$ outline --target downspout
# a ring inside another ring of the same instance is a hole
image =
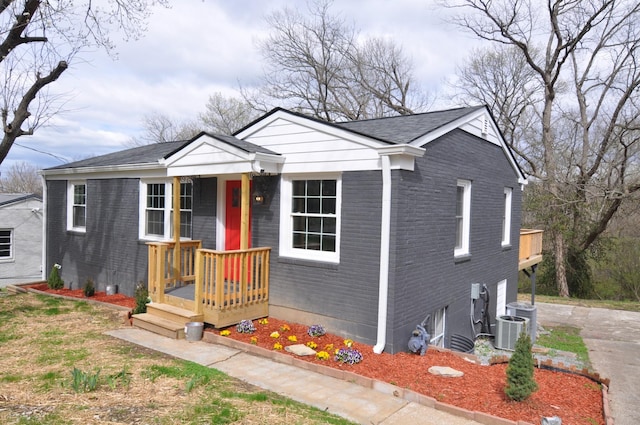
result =
[[[378,311],[377,344],[373,347],[374,353],[378,354],[382,353],[386,344],[387,320],[388,298],[389,274],[389,263],[391,216],[391,178],[390,157],[387,155],[381,155],[382,175],[382,180],[383,184],[382,191],[381,237],[380,248],[379,292]]]
[[[47,224],[48,226],[47,217],[47,186],[46,177],[41,174],[41,178],[43,190],[42,194],[43,206],[42,215],[43,213],[42,240],[42,245],[41,268],[41,278],[44,282],[47,278],[46,274],[47,270],[46,271],[47,251],[46,249],[47,245]]]

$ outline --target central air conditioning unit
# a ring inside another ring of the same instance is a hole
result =
[[[511,351],[515,350],[515,345],[519,335],[523,332],[529,334],[529,319],[524,317],[504,315],[496,318],[495,347],[499,349],[509,350]]]

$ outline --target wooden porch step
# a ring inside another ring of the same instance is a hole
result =
[[[174,339],[185,339],[184,324],[163,318],[150,313],[133,314],[133,326],[161,335]]]
[[[204,314],[198,314],[190,310],[185,309],[167,304],[161,303],[149,303],[147,306],[147,313],[176,323],[181,323],[183,327],[187,322],[202,322],[204,318]]]

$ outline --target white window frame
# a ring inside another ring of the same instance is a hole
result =
[[[445,337],[446,331],[446,312],[447,308],[443,307],[433,313],[431,321],[431,330],[433,334],[430,339],[430,345],[432,345],[444,348]]]
[[[467,255],[469,254],[470,225],[471,195],[471,181],[467,180],[457,180],[455,201],[456,199],[456,216],[455,239],[454,256],[457,257]],[[458,188],[463,188],[463,195],[462,216],[457,216]],[[457,241],[460,224],[461,224],[461,242],[459,246]]]
[[[504,207],[502,225],[502,241],[501,243],[503,247],[509,246],[511,242],[510,238],[511,230],[511,224],[512,202],[512,188],[506,187],[504,189]]]
[[[1,227],[0,232],[9,232],[9,240],[8,244],[9,250],[9,255],[0,257],[0,263],[3,262],[10,262],[14,260],[14,229],[10,228],[2,228]]]
[[[281,185],[280,218],[280,226],[279,249],[280,256],[315,261],[334,263],[339,263],[340,255],[342,186],[342,181],[341,174],[330,173],[328,174],[290,175],[283,175]],[[294,213],[292,212],[293,182],[300,180],[336,180],[336,211],[335,215],[336,223],[336,229],[335,252],[293,248],[293,221]]]
[[[506,279],[498,282],[496,292],[496,317],[498,317],[506,314],[506,303],[507,283]]]
[[[173,200],[172,181],[168,181],[164,179],[149,179],[145,180],[140,180],[139,199],[139,240],[162,241],[172,240],[173,235],[173,222],[172,218],[173,206]],[[146,219],[148,186],[152,184],[164,185],[164,205],[162,209],[163,213],[163,235],[147,234],[147,223]],[[187,237],[181,236],[181,240],[191,240],[192,234]],[[191,193],[193,208],[193,187]],[[192,209],[183,211],[189,211],[192,215]],[[191,219],[191,232],[193,224]]]
[[[67,230],[84,233],[86,232],[87,210],[87,198],[88,194],[86,181],[69,181],[67,187]],[[74,225],[74,218],[75,208],[80,206],[84,207],[85,226],[78,226]],[[75,204],[75,188],[80,186],[84,186],[85,190],[84,197],[84,204]]]

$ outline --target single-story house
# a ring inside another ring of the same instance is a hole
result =
[[[321,324],[330,331],[374,346],[374,351],[403,352],[416,325],[424,322],[435,345],[449,346],[452,334],[474,337],[479,331],[478,287],[486,296],[491,318],[504,313],[506,303],[516,299],[519,258],[521,192],[527,181],[485,105],[353,122],[328,123],[278,107],[231,135],[201,133],[191,140],[149,145],[44,169],[46,207],[46,266],[60,263],[63,280],[76,287],[91,277],[100,288],[113,283],[130,296],[139,282],[147,284],[155,305],[167,303],[196,312],[199,319],[219,327],[267,315],[306,324]]]
[[[0,193],[0,288],[12,284],[39,281],[42,275],[43,247],[43,214],[42,210],[43,204],[42,199],[39,195],[27,193]]]

